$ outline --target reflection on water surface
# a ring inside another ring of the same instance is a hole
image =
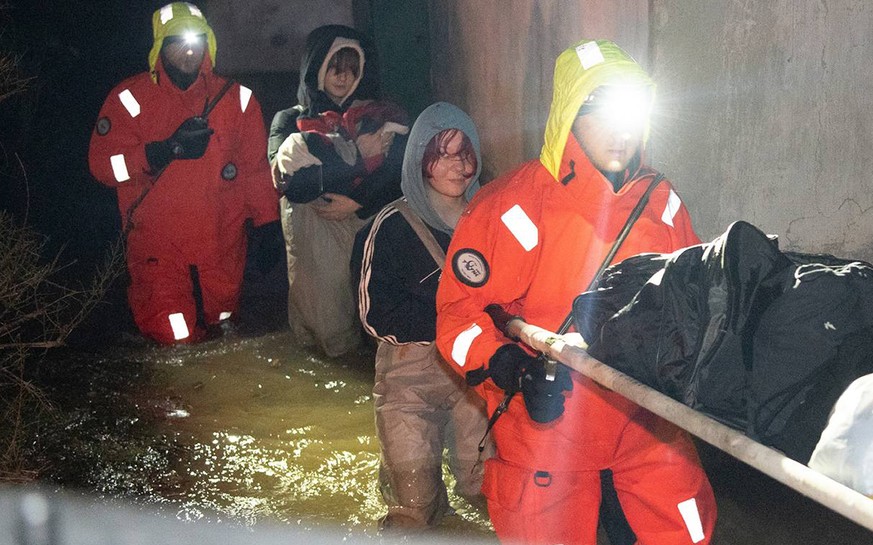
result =
[[[55,478],[73,486],[98,490],[112,497],[125,496],[159,507],[162,511],[183,520],[209,522],[222,521],[251,526],[263,521],[276,521],[307,528],[339,525],[351,532],[375,535],[376,521],[385,513],[376,485],[379,451],[374,427],[372,401],[372,354],[361,354],[331,361],[294,346],[288,333],[280,332],[257,338],[215,341],[192,347],[167,348],[135,347],[114,351],[112,357],[82,358],[72,366],[82,373],[98,373],[82,395],[88,402],[64,426],[73,440],[54,430],[56,444],[64,444],[63,462],[92,468],[84,471],[57,469]],[[459,516],[448,518],[441,533],[481,537],[493,536],[486,516],[456,497],[451,498]],[[75,395],[71,393],[67,403],[75,404]]]

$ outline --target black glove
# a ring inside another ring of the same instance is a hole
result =
[[[570,391],[573,387],[568,368],[562,364],[558,364],[554,381],[546,380],[545,364],[542,359],[537,358],[535,362],[527,366],[521,382],[521,388],[527,411],[531,419],[539,423],[548,423],[558,418],[564,412],[564,400],[563,391]]]
[[[494,383],[508,394],[513,394],[518,391],[520,380],[526,367],[537,359],[530,355],[516,344],[508,344],[499,348],[489,360],[488,370],[478,369],[466,373],[467,383],[473,387],[482,383],[486,378],[490,377]]]
[[[196,159],[203,156],[207,148],[210,138],[214,131],[208,125],[207,119],[198,116],[186,119],[168,140],[168,142],[172,149],[174,158],[179,159]]]
[[[174,159],[196,159],[203,156],[207,148],[210,138],[214,131],[209,127],[206,119],[198,116],[186,119],[167,140],[146,143],[145,149],[147,160],[153,172],[161,171]]]

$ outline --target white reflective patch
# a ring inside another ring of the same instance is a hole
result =
[[[664,223],[674,227],[673,220],[679,210],[681,203],[679,196],[671,189],[666,205],[661,218]]]
[[[459,366],[464,367],[468,353],[472,343],[483,331],[478,325],[474,323],[470,327],[459,334],[455,340],[452,349],[452,358]]]
[[[125,159],[123,154],[119,154],[110,157],[110,160],[113,172],[117,182],[124,182],[130,180],[129,172],[127,168]]]
[[[252,90],[244,86],[240,86],[240,101],[242,113],[246,111],[246,110],[252,95]]]
[[[678,508],[688,530],[693,543],[697,543],[701,541],[705,538],[699,513],[695,499],[692,498],[678,504]]]
[[[584,70],[601,63],[605,60],[601,51],[598,45],[595,41],[590,41],[576,47],[576,53]]]
[[[181,340],[186,338],[190,335],[183,313],[175,313],[168,316],[175,340]]]
[[[160,14],[161,24],[164,25],[173,18],[172,4],[168,4],[160,9]]]
[[[529,251],[538,245],[538,229],[519,205],[515,205],[501,216],[502,221],[526,251]]]
[[[203,17],[201,10],[195,6],[189,3],[188,5],[189,11],[192,15],[200,18],[204,18]]]
[[[127,88],[119,94],[119,98],[122,103],[125,107],[131,116],[131,117],[136,118],[140,114],[141,110],[140,104],[138,102],[129,90]]]
[[[219,320],[225,320],[230,318],[232,314],[233,313],[229,312],[225,311],[226,312],[221,312],[219,316]]]

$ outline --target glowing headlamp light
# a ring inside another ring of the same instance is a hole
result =
[[[579,115],[594,113],[606,122],[609,126],[628,129],[643,126],[648,119],[651,112],[652,89],[648,87],[634,86],[609,85],[598,87],[588,96],[579,111]]]
[[[191,46],[197,45],[201,43],[202,35],[192,31],[188,31],[183,34],[183,41],[186,45]]]

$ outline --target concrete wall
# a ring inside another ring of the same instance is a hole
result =
[[[873,1],[795,2],[790,0],[721,2],[707,1],[654,0],[652,18],[655,75],[665,95],[675,97],[658,140],[656,156],[660,166],[682,182],[682,189],[703,232],[711,236],[735,219],[744,219],[781,237],[782,247],[803,251],[818,251],[868,260],[873,259],[873,155],[871,149],[873,135],[873,43],[870,38],[873,27]]]
[[[649,68],[659,85],[659,108],[649,152],[650,161],[674,181],[689,207],[700,235],[706,240],[718,235],[733,221],[742,219],[780,236],[782,248],[873,260],[873,192],[871,188],[873,123],[873,43],[869,38],[873,22],[873,4],[868,0],[830,2],[679,0],[430,0],[434,94],[469,111],[482,133],[487,172],[499,174],[525,159],[537,156],[551,93],[552,65],[558,52],[581,37],[604,37],[616,40]]]
[[[342,24],[353,26],[353,0],[296,0],[292,2],[280,0],[248,0],[242,4],[223,0],[202,0],[196,3],[202,7],[216,34],[218,43],[217,68],[224,73],[231,74],[259,72],[297,72],[302,55],[306,37],[311,30],[324,24]]]

